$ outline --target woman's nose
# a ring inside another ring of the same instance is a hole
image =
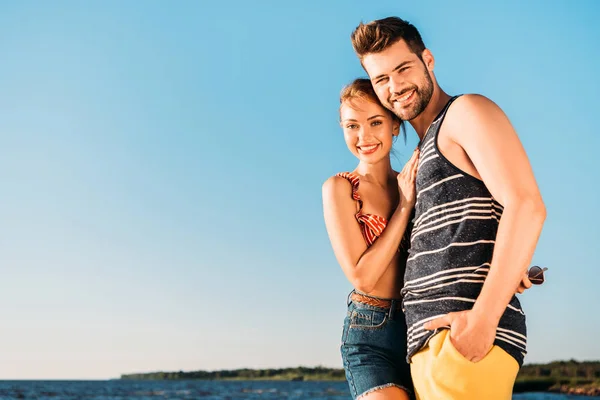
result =
[[[362,127],[361,128],[359,131],[359,138],[362,140],[366,139],[364,138],[369,138],[371,135],[371,131],[370,126],[367,125]]]

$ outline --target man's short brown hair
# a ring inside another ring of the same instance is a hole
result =
[[[397,17],[388,17],[383,19],[373,21],[366,24],[361,23],[353,32],[351,35],[352,44],[355,51],[361,61],[368,54],[381,52],[402,39],[406,42],[411,51],[421,58],[422,52],[426,49],[420,34],[414,25]]]

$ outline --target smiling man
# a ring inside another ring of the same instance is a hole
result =
[[[514,129],[501,109],[486,97],[473,94],[451,97],[440,88],[434,73],[434,56],[425,46],[417,29],[402,19],[391,17],[358,26],[352,35],[352,44],[382,104],[403,120],[409,121],[421,139],[419,168],[417,176],[417,200],[402,296],[408,329],[408,358],[418,399],[510,399],[515,379],[526,352],[526,330],[525,317],[515,292],[531,260],[545,219],[546,213],[529,161]]]

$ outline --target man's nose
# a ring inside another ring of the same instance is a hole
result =
[[[390,94],[399,93],[402,89],[403,83],[399,77],[390,77],[389,82],[389,86]]]

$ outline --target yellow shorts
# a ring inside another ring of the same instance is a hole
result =
[[[450,340],[449,330],[444,329],[432,337],[426,346],[412,357],[411,372],[417,397],[418,400],[511,400],[514,383],[519,369],[519,363],[500,347],[494,345],[492,349],[481,361],[474,363],[468,360],[456,350]]]

